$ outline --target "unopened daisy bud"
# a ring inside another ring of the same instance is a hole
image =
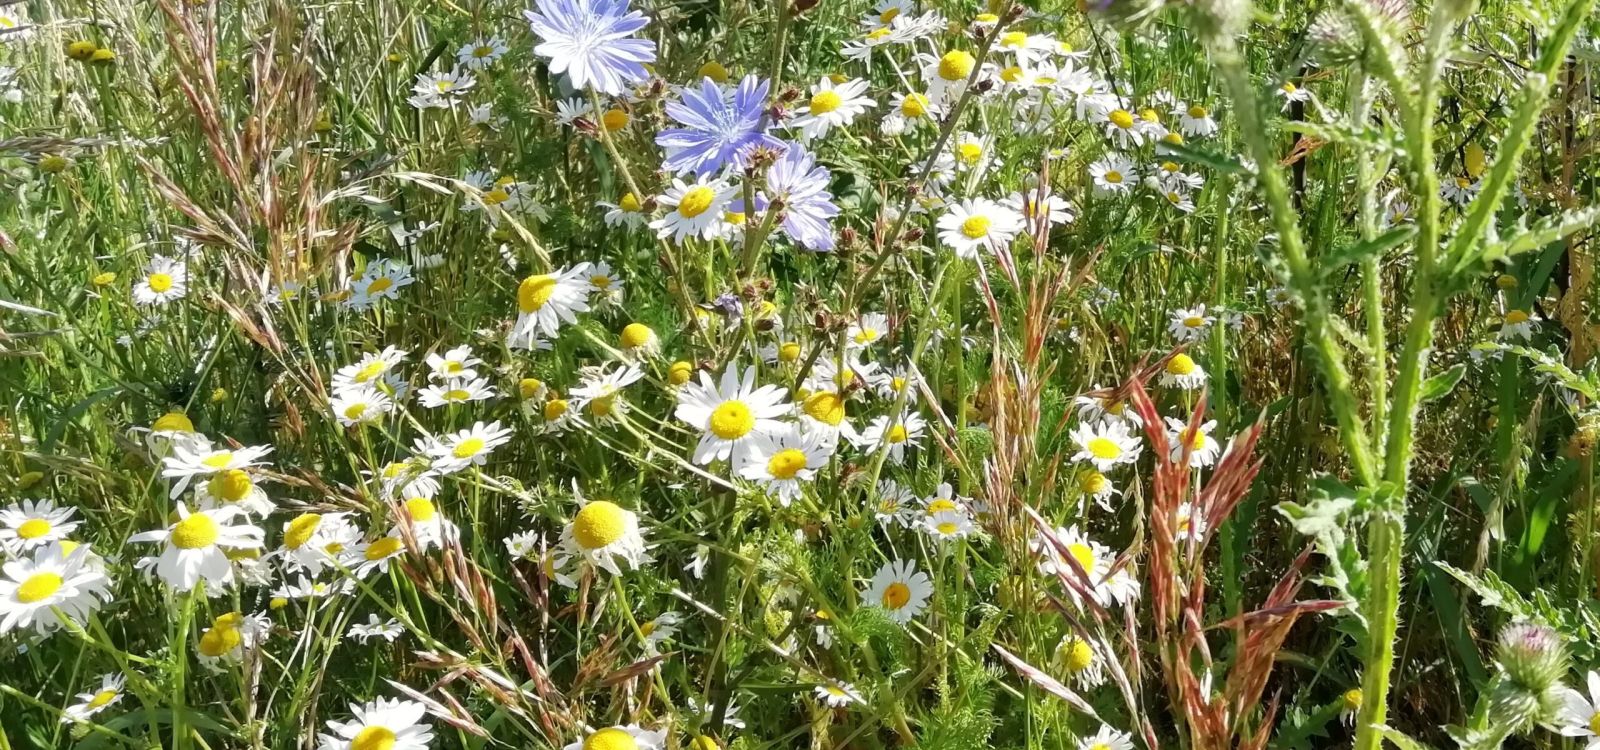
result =
[[[94,53],[98,49],[98,45],[91,41],[83,40],[78,40],[67,44],[65,48],[65,52],[68,57],[74,60],[83,61],[87,61]]]
[[[1532,623],[1513,624],[1502,631],[1497,646],[1497,660],[1507,675],[1520,686],[1534,693],[1541,693],[1560,682],[1568,670],[1569,663],[1567,647],[1559,635],[1552,628]]]
[[[1510,274],[1502,274],[1497,277],[1495,282],[1498,289],[1505,290],[1510,290],[1515,289],[1519,286],[1519,282],[1517,278]]]
[[[644,324],[635,322],[624,327],[619,337],[619,344],[624,354],[637,358],[649,357],[659,352],[660,345],[659,339],[653,330]]]
[[[37,164],[37,168],[41,173],[48,174],[57,174],[65,171],[68,165],[68,160],[64,157],[54,154],[46,154],[39,158]]]
[[[673,385],[683,385],[689,381],[695,369],[692,363],[685,361],[676,361],[670,366],[668,376],[669,383]]]
[[[615,107],[606,111],[602,116],[601,121],[603,125],[608,132],[614,132],[626,127],[630,120],[628,113],[620,108]]]
[[[107,271],[95,275],[90,281],[94,286],[103,287],[111,284],[115,282],[117,277],[115,272]]]
[[[289,606],[289,600],[280,596],[274,596],[271,601],[267,602],[267,609],[282,609],[285,607]]]
[[[717,83],[725,83],[729,78],[729,72],[722,64],[716,61],[709,61],[701,65],[696,74],[701,78],[708,78]]]
[[[542,393],[545,387],[543,382],[535,378],[524,378],[519,381],[518,387],[519,395],[523,400],[533,399]]]
[[[150,427],[153,432],[195,432],[194,423],[181,411],[173,410],[155,420]]]
[[[1464,166],[1469,176],[1476,178],[1480,177],[1486,169],[1486,155],[1483,147],[1475,142],[1467,144],[1464,149]]]
[[[956,50],[947,53],[940,58],[937,68],[938,75],[943,79],[951,82],[964,80],[969,76],[976,65],[976,58],[971,54],[961,50]]]
[[[113,50],[106,48],[97,48],[91,55],[88,60],[92,64],[109,64],[114,62],[116,58],[116,54]]]

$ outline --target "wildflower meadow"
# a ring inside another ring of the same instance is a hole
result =
[[[1589,0],[408,0],[0,0],[0,749],[611,750],[1147,750],[1600,749],[1600,558],[1594,454],[1600,438],[1600,302],[1594,241],[1600,217],[1600,19]]]

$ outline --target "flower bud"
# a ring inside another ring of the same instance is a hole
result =
[[[1531,623],[1512,624],[1502,631],[1497,647],[1497,659],[1504,672],[1518,685],[1534,693],[1542,693],[1552,686],[1558,684],[1569,668],[1567,646],[1552,628]]]

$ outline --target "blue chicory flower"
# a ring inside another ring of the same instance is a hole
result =
[[[643,65],[656,60],[656,45],[652,40],[631,38],[632,34],[645,27],[649,22],[640,11],[629,11],[628,0],[537,0],[538,12],[524,10],[524,15],[541,41],[534,49],[535,54],[550,60],[549,69],[554,74],[566,73],[575,89],[592,88],[607,95],[621,95],[630,83],[647,79],[650,75]]]
[[[702,80],[699,90],[685,88],[679,101],[667,102],[665,112],[684,127],[667,129],[658,134],[655,142],[665,150],[664,168],[676,174],[692,173],[697,175],[716,172],[730,165],[737,168],[746,167],[750,155],[761,146],[781,151],[783,142],[767,134],[770,124],[765,107],[770,83],[749,74],[736,88],[724,88],[708,78]]]

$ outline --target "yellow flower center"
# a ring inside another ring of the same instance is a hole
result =
[[[396,745],[396,734],[386,727],[373,725],[363,728],[350,743],[350,750],[390,750]]]
[[[1094,654],[1092,649],[1087,642],[1081,639],[1075,638],[1063,649],[1064,663],[1067,670],[1075,674],[1080,673],[1090,668],[1093,664]]]
[[[476,436],[471,436],[459,442],[452,451],[452,455],[458,459],[464,459],[474,457],[483,450],[485,446],[485,440]]]
[[[1103,742],[1095,742],[1089,746],[1088,750],[1112,750],[1111,746],[1107,743]]]
[[[242,643],[242,636],[231,620],[225,622],[219,617],[214,626],[203,633],[198,643],[197,648],[202,655],[213,658],[220,657],[232,651]]]
[[[1087,471],[1080,475],[1078,484],[1081,491],[1087,494],[1098,494],[1105,490],[1109,480],[1101,473],[1097,471]]]
[[[437,512],[435,505],[428,499],[423,497],[414,497],[405,501],[405,508],[408,516],[415,523],[426,523],[433,520],[436,516]]]
[[[727,401],[715,408],[710,416],[709,429],[715,436],[725,440],[735,440],[743,437],[753,430],[755,419],[748,406],[739,401]]]
[[[1124,130],[1132,128],[1134,121],[1134,116],[1128,111],[1121,109],[1111,111],[1108,116],[1109,122],[1119,128]]]
[[[723,65],[716,61],[709,61],[701,66],[697,72],[700,78],[709,78],[718,83],[726,82],[730,74]]]
[[[554,276],[547,274],[540,274],[527,277],[520,283],[517,292],[517,299],[519,311],[523,313],[532,313],[541,310],[549,301],[557,287],[557,281]]]
[[[1009,66],[1001,70],[1000,77],[1004,82],[1011,83],[1016,83],[1022,79],[1024,74],[1023,69],[1017,66]]]
[[[885,438],[889,444],[900,444],[905,442],[908,438],[908,433],[904,425],[896,424],[887,431]]]
[[[32,604],[46,599],[54,595],[63,586],[63,578],[55,573],[46,572],[34,574],[24,581],[16,590],[15,594],[17,601],[23,604]]]
[[[826,90],[815,93],[811,98],[809,108],[810,114],[815,115],[827,114],[836,110],[842,103],[842,98],[832,90]]]
[[[882,606],[886,609],[897,610],[906,606],[911,597],[911,591],[905,583],[897,581],[890,584],[884,591],[881,597]]]
[[[903,98],[900,107],[901,114],[908,118],[920,118],[926,115],[931,102],[925,95],[918,93],[912,93]]]
[[[588,504],[578,511],[572,523],[572,532],[574,540],[585,549],[590,550],[602,549],[621,539],[627,533],[627,521],[626,512],[616,504],[606,501],[596,501]]]
[[[1298,87],[1291,82],[1287,82],[1282,85],[1281,90],[1286,93],[1292,94],[1298,91]]]
[[[1513,276],[1509,274],[1503,274],[1497,277],[1496,282],[1497,287],[1504,290],[1509,289],[1515,289],[1519,284],[1518,280]]]
[[[702,214],[709,209],[716,196],[715,192],[711,188],[704,186],[696,186],[685,193],[680,200],[678,206],[678,213],[685,218],[694,218]]]
[[[608,131],[616,131],[621,129],[627,125],[629,121],[629,116],[626,112],[619,108],[612,108],[602,115],[602,123]]]
[[[1198,328],[1204,325],[1205,322],[1203,318],[1199,316],[1192,315],[1184,318],[1182,322],[1185,327],[1190,328]]]
[[[458,388],[449,390],[442,394],[443,399],[450,402],[461,402],[469,399],[471,394],[468,390]]]
[[[638,750],[638,744],[632,735],[625,730],[618,728],[606,728],[593,733],[584,741],[581,750]]]
[[[486,45],[481,45],[474,48],[472,52],[472,55],[477,58],[485,58],[491,56],[494,52],[494,48]]]
[[[172,411],[155,420],[151,427],[152,431],[158,432],[171,431],[194,432],[194,425],[182,412]]]
[[[364,558],[368,561],[377,561],[394,555],[401,549],[402,543],[400,539],[392,537],[384,537],[368,545],[364,553]]]
[[[845,402],[837,393],[824,391],[811,395],[804,400],[802,406],[804,413],[816,420],[831,426],[838,426],[843,421],[845,414]]]
[[[368,286],[368,294],[378,294],[389,290],[394,284],[393,280],[387,277],[380,277],[371,281]]]
[[[975,57],[966,51],[955,50],[947,53],[941,57],[937,67],[937,72],[940,78],[948,82],[954,82],[966,79],[972,72],[976,64]]]
[[[997,14],[985,12],[975,16],[975,22],[982,24],[995,24],[999,19]]]
[[[793,479],[807,464],[807,456],[803,451],[796,449],[785,449],[774,454],[768,461],[768,471],[775,479],[784,480]]]
[[[388,364],[383,360],[376,360],[362,367],[354,376],[353,380],[358,383],[366,383],[380,376],[386,371]]]
[[[1076,542],[1067,546],[1068,552],[1077,564],[1082,568],[1084,572],[1093,575],[1097,560],[1094,552],[1090,546],[1081,542]]]
[[[252,480],[246,472],[236,469],[230,469],[219,473],[208,482],[208,490],[213,496],[230,503],[236,503],[246,498],[251,492],[254,487]]]
[[[219,535],[220,530],[214,519],[203,513],[194,513],[177,523],[171,531],[170,542],[179,549],[199,549],[208,548],[214,545]]]
[[[639,213],[642,209],[642,204],[639,198],[631,192],[623,195],[619,200],[618,206],[621,210],[631,213]]]
[[[1162,137],[1162,141],[1171,145],[1181,145],[1184,143],[1184,139],[1182,135],[1176,131],[1170,131]]]
[[[25,521],[17,527],[16,532],[19,538],[26,540],[31,540],[41,538],[51,532],[52,526],[48,521],[43,519],[33,518]]]
[[[653,336],[653,332],[649,327],[639,323],[630,323],[621,331],[620,342],[625,349],[634,349],[647,345]]]
[[[525,378],[519,381],[519,395],[524,399],[530,399],[537,395],[544,385],[540,380],[533,378]]]
[[[168,291],[173,287],[174,281],[171,275],[164,273],[151,273],[147,279],[147,283],[150,289],[157,293],[164,293]]]
[[[723,214],[723,219],[728,223],[736,226],[740,226],[744,224],[747,216],[741,212],[732,212],[730,211]]]
[[[952,499],[946,498],[938,498],[928,503],[925,510],[928,515],[934,515],[941,512],[949,512],[958,510],[958,507]]]
[[[1511,325],[1520,324],[1526,322],[1530,319],[1530,315],[1526,312],[1519,310],[1512,310],[1504,315],[1504,323]]]
[[[611,415],[615,409],[616,401],[615,393],[593,399],[588,403],[587,408],[591,416],[598,418],[603,418]]]
[[[890,385],[891,390],[897,393],[903,391],[907,383],[906,378],[897,376],[891,378]]]
[[[1348,711],[1354,711],[1359,709],[1363,701],[1363,691],[1359,688],[1351,688],[1343,693],[1341,700],[1344,709]]]
[[[669,369],[669,382],[674,385],[681,385],[688,382],[694,370],[694,366],[690,363],[686,361],[675,361]]]
[[[1180,353],[1173,356],[1168,362],[1164,369],[1167,374],[1179,376],[1191,375],[1195,371],[1196,366],[1192,358],[1185,354]]]
[[[899,7],[889,7],[881,12],[878,17],[881,24],[888,24],[894,20],[900,14],[901,10]]]
[[[875,329],[869,327],[865,327],[858,331],[854,338],[855,343],[860,344],[866,344],[874,341],[879,337],[879,332]]]
[[[948,536],[957,532],[960,528],[959,524],[951,521],[944,521],[937,524],[936,529],[940,535]]]
[[[778,350],[778,359],[783,362],[792,362],[797,361],[801,353],[801,346],[796,342],[786,342],[781,344]]]
[[[970,167],[976,165],[983,155],[983,150],[980,144],[970,142],[961,144],[956,148],[958,157],[963,164]]]
[[[1589,724],[1589,728],[1592,734],[1596,735],[1600,735],[1600,711],[1597,711],[1590,719]]]
[[[318,528],[322,519],[321,514],[311,513],[305,513],[293,519],[286,527],[283,542],[286,549],[298,549],[306,544]]]
[[[363,416],[366,411],[368,404],[364,402],[357,402],[346,407],[343,414],[346,418],[353,421],[358,420]]]
[[[505,187],[497,185],[483,194],[482,201],[489,206],[497,206],[511,199],[510,193]]]
[[[960,226],[960,230],[963,235],[970,239],[980,239],[986,237],[991,223],[988,217],[978,215],[973,215],[964,220]]]
[[[116,279],[116,273],[108,271],[95,275],[90,281],[96,286],[105,286],[113,283]]]
[[[226,468],[233,462],[234,456],[231,451],[221,451],[205,457],[201,463],[205,466],[212,469],[222,469]]]
[[[107,705],[118,697],[119,693],[116,690],[108,689],[97,692],[88,702],[87,708],[94,709],[98,709]]]
[[[1145,122],[1158,123],[1160,122],[1160,118],[1159,114],[1155,109],[1149,108],[1145,108],[1140,111],[1139,118]]]
[[[557,420],[564,416],[568,407],[568,402],[564,399],[551,399],[545,403],[542,411],[544,419],[548,422],[552,422]]]
[[[1191,119],[1203,119],[1208,117],[1208,111],[1205,107],[1198,105],[1193,105],[1188,108],[1187,113]]]
[[[1086,446],[1090,453],[1096,458],[1104,460],[1116,459],[1122,455],[1124,449],[1115,441],[1107,437],[1099,436],[1089,440]]]
[[[865,38],[870,41],[879,41],[888,37],[891,33],[890,29],[886,28],[877,28],[867,33]]]
[[[1005,33],[1001,36],[1000,43],[1002,47],[1014,49],[1022,48],[1028,40],[1028,35],[1024,32],[1014,31]]]
[[[1108,170],[1103,174],[1103,179],[1106,183],[1113,184],[1120,184],[1123,180],[1123,175],[1118,170]]]

